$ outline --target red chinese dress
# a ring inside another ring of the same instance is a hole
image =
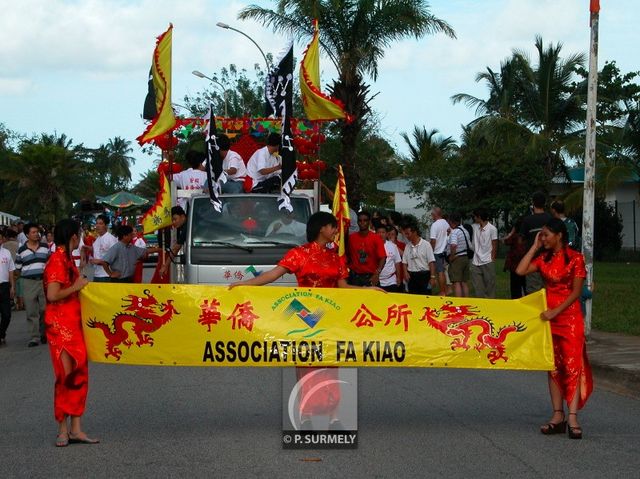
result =
[[[311,242],[292,249],[281,259],[278,265],[283,267],[296,276],[299,287],[337,287],[340,279],[348,278],[348,272],[343,258],[339,257],[335,249],[331,249],[321,246],[315,242]],[[300,414],[308,416],[312,415],[329,414],[338,407],[340,399],[340,390],[339,385],[336,381],[338,377],[338,368],[297,367],[296,372],[299,383],[306,375],[310,376],[302,382],[301,398],[312,396],[301,407]],[[317,390],[316,386],[327,381],[331,383]]]
[[[551,325],[555,362],[555,369],[551,374],[552,378],[560,389],[566,402],[570,403],[574,397],[578,385],[580,385],[580,396],[578,404],[579,410],[584,406],[593,389],[592,373],[586,352],[586,345],[584,333],[584,323],[579,298],[551,321]],[[586,273],[583,255],[569,248],[564,248],[558,252],[554,253],[549,261],[545,261],[547,254],[543,253],[533,260],[542,276],[545,282],[548,309],[553,309],[563,302],[570,294],[573,288],[574,278],[586,278]]]
[[[281,259],[278,265],[283,267],[296,276],[299,286],[304,287],[337,287],[338,280],[348,278],[348,272],[344,260],[337,254],[335,249],[331,249],[321,246],[315,242],[310,242],[292,249]]]
[[[46,301],[45,316],[46,334],[49,346],[55,377],[54,400],[54,414],[57,422],[63,421],[66,416],[80,416],[84,413],[88,387],[88,369],[86,348],[82,332],[80,302],[76,291],[62,300],[52,302]],[[44,272],[44,287],[46,292],[48,285],[55,282],[60,284],[61,289],[70,288],[80,275],[74,261],[68,258],[64,247],[58,247],[48,260]],[[67,375],[62,364],[61,355],[64,350],[73,358],[73,370]]]

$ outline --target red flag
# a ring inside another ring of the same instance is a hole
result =
[[[158,255],[158,260],[151,282],[153,284],[170,284],[170,269],[169,267],[163,277],[159,274],[164,265],[166,261],[169,261],[169,254],[163,252]]]

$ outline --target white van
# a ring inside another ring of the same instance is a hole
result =
[[[188,203],[186,239],[181,256],[171,276],[181,283],[225,285],[258,275],[274,267],[289,249],[306,242],[306,222],[315,209],[313,195],[294,193],[291,197],[293,213],[278,210],[278,194],[230,194],[221,196],[223,206],[221,214],[213,208],[207,195],[202,194],[191,196]],[[280,286],[297,286],[295,275],[286,274],[275,283]]]

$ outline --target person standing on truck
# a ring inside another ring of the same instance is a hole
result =
[[[220,149],[220,156],[222,160],[222,168],[228,180],[222,184],[221,189],[222,193],[236,194],[243,192],[243,187],[245,179],[248,173],[243,158],[236,152],[230,149],[231,143],[227,135],[223,134],[219,134],[217,138],[217,142]]]
[[[186,240],[187,231],[186,224],[187,221],[186,214],[183,208],[179,206],[174,206],[171,210],[172,226],[176,231],[176,241],[171,246],[168,252],[171,258],[175,257],[180,251]],[[172,260],[165,260],[160,269],[159,274],[160,278],[162,278],[166,275]]]
[[[281,142],[281,136],[275,132],[268,135],[266,146],[257,150],[250,158],[247,164],[247,171],[252,180],[252,187],[251,191],[255,193],[270,193],[279,192],[281,187],[281,175],[282,165],[280,156],[278,154]]]
[[[204,153],[192,150],[189,150],[186,155],[186,159],[190,167],[188,169],[173,175],[173,180],[177,188],[187,191],[198,192],[204,192],[207,179],[207,173],[201,169],[201,165],[205,158]],[[179,197],[177,201],[178,205],[185,209],[187,202],[187,198]]]

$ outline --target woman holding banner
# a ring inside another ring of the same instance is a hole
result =
[[[263,285],[271,283],[288,273],[295,274],[299,287],[322,287],[329,288],[333,287],[346,288],[383,290],[377,287],[364,287],[354,286],[347,283],[348,272],[344,259],[337,255],[336,248],[330,248],[337,233],[337,220],[332,214],[325,212],[317,212],[310,216],[306,226],[307,243],[292,249],[284,256],[272,270],[265,272],[254,278],[232,284],[230,288],[243,285]],[[310,429],[310,416],[314,414],[327,414],[330,420],[329,429],[334,430],[342,429],[341,423],[337,418],[337,412],[340,396],[339,390],[330,392],[331,406],[326,408],[322,413],[306,410],[301,411],[303,419],[300,429]],[[296,369],[299,380],[307,374],[319,368],[300,367]],[[332,371],[333,379],[337,379],[336,368],[327,370]]]
[[[586,353],[583,318],[579,300],[586,274],[583,255],[568,247],[567,230],[562,220],[554,218],[548,222],[536,236],[534,243],[518,265],[516,273],[523,276],[533,272],[540,272],[545,282],[548,309],[542,313],[542,318],[551,322],[551,327],[555,361],[555,370],[549,373],[549,389],[554,412],[550,421],[541,427],[541,433],[547,435],[564,433],[568,425],[568,436],[572,439],[582,439],[582,430],[577,420],[577,411],[584,406],[593,389],[592,373]],[[568,418],[565,419],[563,400],[568,404]]]
[[[71,219],[64,219],[57,223],[54,230],[54,239],[56,250],[49,259],[44,269],[44,285],[47,302],[45,310],[46,335],[49,346],[55,377],[54,400],[54,414],[59,427],[56,442],[56,447],[64,447],[71,443],[96,444],[98,440],[89,438],[82,430],[80,420],[85,408],[88,386],[88,374],[87,355],[81,325],[81,314],[78,293],[88,282],[85,276],[81,276],[70,253],[78,247],[80,240],[80,225]]]

